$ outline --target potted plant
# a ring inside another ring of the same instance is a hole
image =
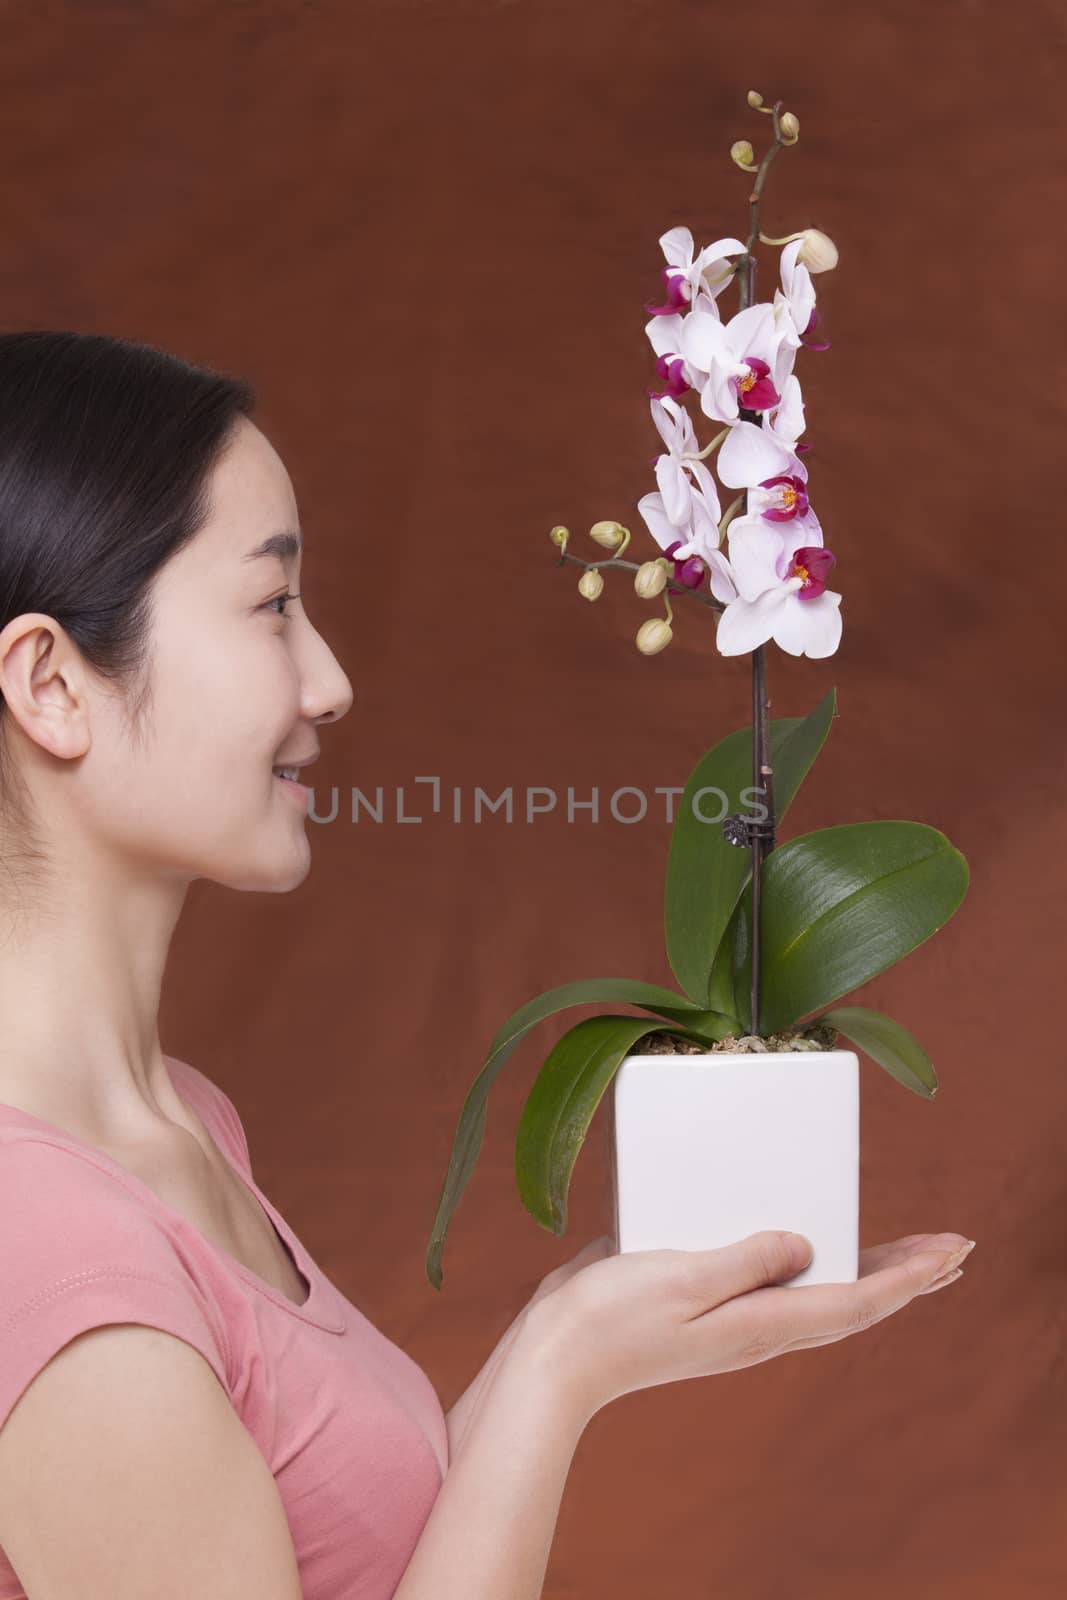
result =
[[[581,565],[580,594],[594,602],[604,589],[603,571],[631,570],[638,597],[663,600],[666,615],[645,620],[635,638],[643,655],[659,655],[672,638],[671,594],[715,611],[718,653],[751,656],[753,723],[724,737],[697,762],[685,785],[672,828],[664,900],[665,949],[681,992],[637,980],[597,977],[561,985],[523,1004],[501,1027],[464,1102],[427,1252],[427,1277],[439,1290],[444,1235],[481,1150],[489,1091],[511,1052],[532,1027],[568,1007],[593,1004],[636,1008],[587,1017],[564,1032],[541,1065],[519,1120],[514,1163],[521,1203],[546,1230],[565,1234],[570,1177],[596,1110],[609,1087],[608,1120],[617,1249],[713,1248],[767,1227],[785,1227],[811,1238],[814,1258],[789,1284],[856,1280],[858,1250],[859,1050],[910,1091],[931,1100],[938,1082],[927,1052],[902,1024],[874,1009],[837,1003],[926,940],[952,916],[967,890],[968,865],[942,832],[919,822],[887,820],[827,827],[782,841],[778,828],[827,737],[837,707],[833,688],[806,717],[770,719],[765,650],[772,640],[788,655],[833,655],[841,635],[840,595],[826,586],[834,561],[809,498],[803,397],[794,368],[799,351],[829,349],[818,336],[813,277],[836,266],[836,246],[814,227],[773,240],[760,232],[760,200],[772,159],[799,138],[798,118],[751,91],[748,106],[772,118],[772,140],[758,167],[748,140],[731,147],[734,164],[753,175],[747,241],[726,237],[698,251],[685,226],[662,234],[666,295],[646,326],[663,390],[649,390],[651,415],[665,446],[654,467],[658,487],[637,505],[662,554],[641,564],[622,560],[631,532],[613,519],[594,523],[590,537],[612,555],[592,561],[568,553],[569,530],[551,529],[559,560]],[[767,303],[755,299],[756,243],[781,248],[780,285]],[[719,429],[702,448],[685,400]],[[725,316],[719,297],[736,283],[740,306]],[[718,485],[740,492],[724,510]]]

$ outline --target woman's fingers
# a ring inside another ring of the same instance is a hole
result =
[[[861,1278],[888,1265],[921,1251],[942,1249],[947,1252],[966,1242],[957,1234],[917,1233],[861,1249],[859,1253],[859,1274]]]
[[[945,1252],[967,1242],[959,1236],[914,1235],[860,1252],[860,1277],[854,1282],[794,1286],[770,1285],[735,1296],[693,1320],[689,1326],[696,1330],[712,1317],[720,1328],[733,1326],[733,1334],[748,1360],[760,1360],[774,1354],[829,1343],[867,1329],[904,1306],[942,1275]]]
[[[835,1342],[848,1337],[858,1329],[852,1327],[831,1334],[792,1341],[785,1346],[782,1353],[801,1349],[812,1348]],[[924,1295],[935,1292],[957,1280],[962,1274],[962,1269],[956,1268],[935,1279],[925,1287],[918,1291],[918,1295]],[[889,1316],[901,1307],[893,1306],[875,1317],[866,1325],[869,1327]]]

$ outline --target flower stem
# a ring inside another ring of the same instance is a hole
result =
[[[762,795],[766,818],[758,833],[752,835],[750,846],[752,856],[751,961],[751,1034],[760,1035],[761,937],[761,866],[764,855],[774,847],[776,824],[769,730],[769,706],[763,645],[752,651],[752,724],[753,788]],[[756,259],[752,251],[760,237],[759,206],[765,179],[771,163],[783,143],[780,124],[781,100],[772,107],[774,139],[760,165],[750,196],[750,232],[744,257],[740,258],[738,274],[740,309],[745,309],[755,302]],[[761,414],[741,406],[738,413],[743,419],[762,425]]]

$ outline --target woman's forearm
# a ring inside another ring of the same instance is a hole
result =
[[[525,1310],[508,1327],[471,1383],[458,1398],[446,1414],[446,1425],[449,1443],[449,1460],[455,1455],[477,1401],[484,1388],[498,1367],[506,1351],[514,1342],[525,1316]]]
[[[539,1318],[527,1318],[478,1396],[429,1517],[393,1600],[539,1600],[567,1474],[579,1439],[589,1418],[558,1379],[558,1361]]]

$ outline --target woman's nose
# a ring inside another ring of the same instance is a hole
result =
[[[303,709],[306,716],[316,722],[333,722],[343,717],[351,707],[354,698],[352,686],[336,657],[323,638],[314,630],[314,636],[303,674]]]

